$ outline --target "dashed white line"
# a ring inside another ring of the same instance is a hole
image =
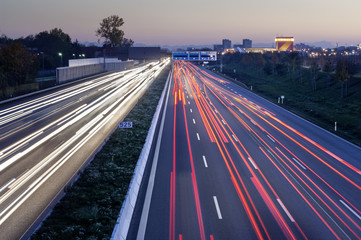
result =
[[[190,112],[192,112],[192,109],[190,109]]]
[[[216,208],[217,214],[219,219],[222,219],[222,215],[219,207],[218,201],[216,196],[213,196],[214,203]]]
[[[221,120],[224,125],[226,125],[225,121],[223,119]]]
[[[218,113],[218,112],[215,108],[215,112]]]
[[[188,100],[188,95],[186,96],[187,98]]]
[[[237,142],[238,142],[237,138],[232,134],[233,139]]]
[[[207,165],[206,157],[204,155],[202,156],[204,163],[205,167],[208,168],[208,163]]]
[[[254,121],[251,120],[252,124],[257,125]]]
[[[200,137],[198,133],[197,134],[197,139],[200,140]]]
[[[193,123],[196,124],[195,119],[193,119]]]
[[[272,142],[276,142],[275,141],[271,136],[267,135],[267,136]]]
[[[339,201],[350,211],[360,220],[361,220],[361,216],[358,214],[350,207],[342,200]]]
[[[284,211],[292,222],[296,222],[295,221],[287,209],[284,205],[283,202],[279,199],[277,199],[278,202]]]
[[[188,101],[188,104],[190,104],[190,101]]]
[[[307,169],[297,160],[298,159],[293,158],[292,158],[295,162],[305,170]]]
[[[258,169],[254,162],[253,161],[249,156],[248,159],[256,170]]]
[[[266,150],[272,155],[272,157],[276,159],[275,157],[269,149]]]

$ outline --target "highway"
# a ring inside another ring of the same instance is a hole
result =
[[[361,149],[239,86],[189,62],[174,61],[173,76],[167,88],[164,112],[160,125],[154,156],[149,167],[149,178],[144,185],[144,199],[137,203],[141,210],[140,216],[132,219],[133,226],[136,226],[135,234],[128,235],[128,239],[167,239],[171,240],[194,239],[208,240],[227,239],[361,239]]]
[[[0,239],[14,239],[27,238],[38,224],[40,219],[46,215],[53,200],[63,193],[65,187],[71,179],[75,179],[82,168],[99,148],[110,134],[136,103],[148,87],[169,62],[168,60],[151,63],[121,72],[116,72],[88,80],[80,81],[39,95],[14,102],[5,106],[0,106]]]

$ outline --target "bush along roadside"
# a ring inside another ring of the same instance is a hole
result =
[[[143,96],[123,121],[133,121],[133,128],[129,129],[116,129],[104,145],[71,188],[68,189],[66,194],[54,208],[51,214],[43,222],[41,226],[31,237],[31,239],[108,239],[110,238],[124,199],[125,199],[132,176],[147,135],[150,125],[167,78],[171,66],[167,66],[155,80]]]

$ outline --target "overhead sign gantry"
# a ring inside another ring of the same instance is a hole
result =
[[[217,52],[215,51],[184,51],[182,52],[172,52],[172,59],[175,60],[196,61],[216,61],[217,59]]]

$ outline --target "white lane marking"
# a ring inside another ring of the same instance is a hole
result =
[[[271,136],[267,135],[267,136],[272,142],[276,142],[275,141]]]
[[[11,180],[0,189],[0,193],[1,192],[4,190],[13,183],[16,179],[14,178]]]
[[[190,109],[190,112],[192,112],[192,109]]]
[[[269,149],[266,150],[272,155],[272,157],[276,159],[275,157]]]
[[[252,124],[256,125],[256,123],[255,122],[251,120]]]
[[[223,119],[221,120],[224,125],[226,125],[225,121]]]
[[[293,158],[292,157],[293,160],[305,170],[307,169],[297,160],[298,159]]]
[[[188,101],[188,104],[190,104],[190,101]]]
[[[199,141],[200,139],[200,137],[198,133],[197,132],[197,137]]]
[[[195,119],[193,119],[193,123],[196,124]]]
[[[284,211],[292,222],[296,222],[295,221],[287,209],[284,205],[283,202],[279,199],[277,199],[278,202]]]
[[[360,220],[361,220],[361,216],[356,213],[353,209],[346,204],[343,200],[338,200],[350,211]]]
[[[203,154],[202,158],[203,157],[204,164],[206,168],[208,167],[207,160],[206,162],[206,158]]]
[[[214,203],[216,208],[217,214],[219,219],[222,219],[222,215],[219,207],[218,201],[216,196],[213,196]]]
[[[218,112],[215,108],[215,112],[218,113]]]
[[[253,161],[249,156],[248,159],[256,170],[258,169]]]
[[[237,142],[238,142],[237,138],[232,134],[233,139]]]

